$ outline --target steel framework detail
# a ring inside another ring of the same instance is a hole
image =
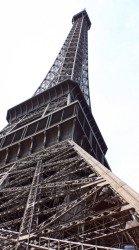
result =
[[[72,80],[76,82],[80,85],[80,87],[89,106],[90,106],[90,99],[88,79],[88,39],[87,32],[91,25],[89,18],[86,11],[82,11],[82,12],[74,16],[72,20],[73,24],[73,25],[70,32],[61,49],[53,65],[43,81],[35,93],[35,96],[48,88],[50,88],[63,81],[68,79]]]
[[[85,10],[72,17],[73,26],[59,54],[50,70],[42,83],[35,93],[33,97],[8,110],[7,115],[8,124],[0,133],[0,250],[33,250],[37,249],[50,250],[58,249],[65,250],[113,250],[127,248],[130,246],[135,249],[139,249],[139,195],[113,174],[107,161],[105,155],[107,151],[107,146],[90,109],[90,100],[88,78],[88,55],[87,32],[91,25],[87,12]]]
[[[53,238],[61,240],[65,239],[70,245],[79,243],[83,245],[81,249],[89,249],[88,246],[93,249],[93,245],[109,248],[122,248],[129,243],[135,246],[139,246],[139,198],[137,194],[113,174],[75,143],[72,140],[63,142],[41,151],[22,160],[13,165],[13,168],[7,166],[7,171],[10,175],[6,182],[1,185],[0,195],[1,197],[0,214],[1,218],[0,231],[0,249],[48,249],[48,238]],[[60,249],[71,249],[66,246]],[[58,249],[58,246],[51,248]],[[81,248],[72,248],[76,250]]]

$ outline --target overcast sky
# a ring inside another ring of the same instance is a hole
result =
[[[139,6],[139,0],[49,0],[0,0],[0,128],[2,129],[6,124],[6,111],[13,106],[31,97],[42,81],[55,59],[71,27],[71,20],[73,15],[86,8],[92,23],[92,27],[89,31],[89,78],[91,94],[92,111],[105,140],[108,146],[107,158],[113,172],[137,191],[139,192],[139,155],[138,151],[139,143],[139,135],[138,131],[139,125],[139,114],[138,110],[139,104]]]

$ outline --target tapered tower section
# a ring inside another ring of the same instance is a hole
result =
[[[72,17],[72,21],[73,25],[70,32],[61,49],[53,65],[43,81],[35,93],[35,95],[36,95],[55,85],[68,79],[69,81],[69,79],[79,84],[81,90],[89,106],[90,106],[90,96],[89,92],[88,73],[88,35],[87,33],[91,26],[91,24],[90,20],[86,11],[85,10]]]
[[[35,93],[33,97],[9,110],[7,114],[8,125],[1,133],[2,138],[1,143],[1,148],[4,148],[11,144],[19,142],[22,139],[39,133],[38,138],[32,137],[31,150],[32,152],[36,151],[38,147],[38,142],[40,148],[44,143],[46,148],[47,147],[65,139],[72,139],[107,167],[109,168],[108,164],[105,158],[105,154],[107,150],[106,144],[91,112],[88,76],[88,39],[87,32],[91,25],[87,12],[85,10],[72,17],[72,22],[73,24],[71,30],[54,63],[43,81]],[[22,149],[16,149],[15,158],[17,158],[17,154],[22,158]],[[5,155],[7,163],[9,162],[11,157],[9,151],[7,156]],[[25,145],[25,154],[28,154],[30,147],[28,143],[28,148]],[[34,124],[34,130],[32,124]]]
[[[91,25],[87,12],[84,10],[73,17],[72,22],[72,28],[53,65],[43,81],[35,93],[33,97],[8,110],[7,115],[8,126],[0,132],[0,249],[9,250],[59,249],[65,250],[72,249],[104,249],[123,248],[130,244],[133,247],[139,247],[139,197],[137,193],[120,180],[112,173],[105,157],[107,147],[91,111],[88,78],[88,56],[87,33]]]

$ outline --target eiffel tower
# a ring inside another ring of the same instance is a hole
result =
[[[139,248],[139,195],[121,180],[113,174],[105,157],[107,147],[100,131],[91,111],[88,77],[88,52],[87,33],[91,26],[91,22],[85,9],[72,18],[72,27],[55,61],[50,70],[33,96],[24,102],[8,110],[7,115],[8,125],[0,132],[0,250],[13,250],[60,249],[64,250],[73,249],[77,250],[82,249],[127,249],[131,248],[135,249]]]

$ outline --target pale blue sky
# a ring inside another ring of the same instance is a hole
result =
[[[59,51],[71,27],[71,20],[73,15],[85,8],[87,11],[92,22],[92,26],[89,32],[89,74],[91,94],[92,111],[108,146],[107,158],[114,173],[123,180],[139,192],[139,155],[138,151],[139,143],[139,135],[138,131],[139,123],[139,115],[138,111],[139,103],[139,14],[139,0],[71,0],[67,1],[61,0],[53,0],[49,1],[43,0],[0,0],[0,88],[0,128],[2,129],[6,123],[5,118],[7,109],[31,97],[47,73]]]

